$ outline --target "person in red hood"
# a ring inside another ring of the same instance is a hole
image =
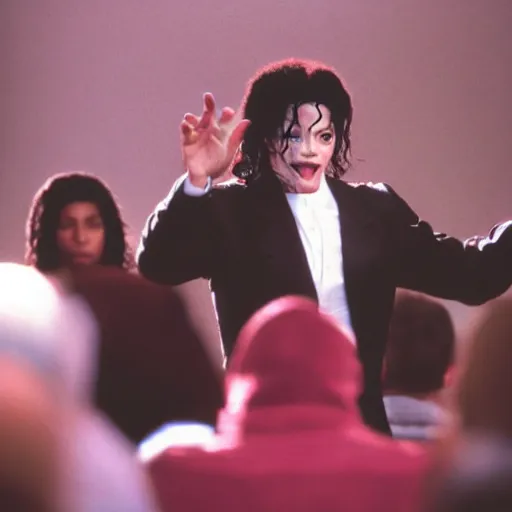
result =
[[[357,358],[353,337],[339,328],[333,319],[319,312],[317,304],[308,299],[290,296],[273,301],[260,309],[242,329],[226,374],[226,405],[219,415],[216,434],[202,444],[169,446],[145,461],[163,511],[243,510],[248,511],[329,511],[340,510],[363,511],[388,510],[396,512],[420,509],[423,477],[428,465],[428,456],[421,446],[395,441],[369,429],[362,421],[357,403],[361,388],[361,366]]]

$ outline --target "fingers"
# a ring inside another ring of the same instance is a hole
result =
[[[231,122],[235,116],[235,112],[232,108],[226,107],[224,107],[221,112],[221,114],[219,120],[219,124],[223,124]]]
[[[215,110],[215,101],[213,95],[210,93],[205,93],[203,97],[203,102],[204,106],[203,108],[203,112],[196,128],[200,128],[204,129],[210,126],[211,123],[214,116]]]
[[[199,137],[199,135],[197,131],[190,123],[185,120],[183,120],[180,125],[180,129],[182,137],[182,141],[183,145],[190,145],[195,143]]]
[[[234,155],[234,154],[241,143],[245,132],[249,125],[250,125],[250,121],[246,119],[242,119],[237,125],[230,136],[228,143],[228,155]]]
[[[235,112],[232,108],[226,107],[221,110],[218,122],[215,115],[215,101],[212,93],[205,93],[203,97],[204,108],[200,117],[190,113],[186,113],[180,125],[182,140],[182,144],[187,145],[194,144],[199,138],[203,134],[209,133],[210,137],[218,138],[221,144],[224,144],[227,137],[227,148],[228,153],[233,155],[240,144],[244,134],[250,122],[242,118],[241,109]]]
[[[206,110],[213,111],[215,110],[215,101],[214,97],[212,93],[206,92],[203,96],[204,106]]]
[[[203,97],[203,111],[201,117],[195,115],[190,113],[185,114],[184,120],[194,128],[199,129],[205,129],[209,128],[215,118],[215,101],[213,95],[210,93],[205,93]],[[238,123],[241,119],[239,112],[235,112],[231,107],[224,107],[221,112],[218,123],[222,125]]]
[[[199,117],[193,114],[189,113],[188,113],[184,115],[184,120],[194,128],[196,128],[198,125],[200,120]]]

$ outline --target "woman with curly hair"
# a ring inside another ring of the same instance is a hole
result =
[[[133,256],[126,238],[126,226],[122,219],[119,207],[107,185],[97,177],[84,173],[69,173],[55,175],[48,180],[35,195],[26,226],[27,238],[26,263],[34,266],[41,271],[50,272],[65,267],[97,264],[117,267],[129,270],[133,267]]]

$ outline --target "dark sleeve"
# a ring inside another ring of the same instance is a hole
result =
[[[428,223],[420,219],[416,213],[387,184],[383,193],[388,203],[385,209],[390,218],[393,248],[392,253],[396,260],[397,286],[419,291],[442,298],[459,301],[469,305],[481,304],[504,293],[512,283],[512,220],[495,226],[487,236],[476,236],[464,241],[434,231]]]
[[[137,252],[137,261],[140,273],[147,278],[158,283],[176,285],[201,277],[210,279],[215,250],[215,235],[211,207],[212,191],[200,197],[188,196],[183,190],[184,175],[174,185],[169,194],[156,208],[146,221]]]

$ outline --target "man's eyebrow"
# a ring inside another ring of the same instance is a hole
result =
[[[328,130],[334,130],[334,125],[331,120],[327,125],[323,126],[318,126],[325,120],[320,118],[320,120],[313,122],[307,129],[308,132],[313,133],[317,133]],[[292,119],[289,118],[285,120],[283,127],[283,133],[290,131],[295,128],[301,129],[300,123],[296,122]]]
[[[313,133],[317,133],[322,132],[328,130],[333,130],[334,128],[334,126],[332,122],[329,122],[326,126],[322,127],[318,127],[318,124],[312,125],[308,130]]]

